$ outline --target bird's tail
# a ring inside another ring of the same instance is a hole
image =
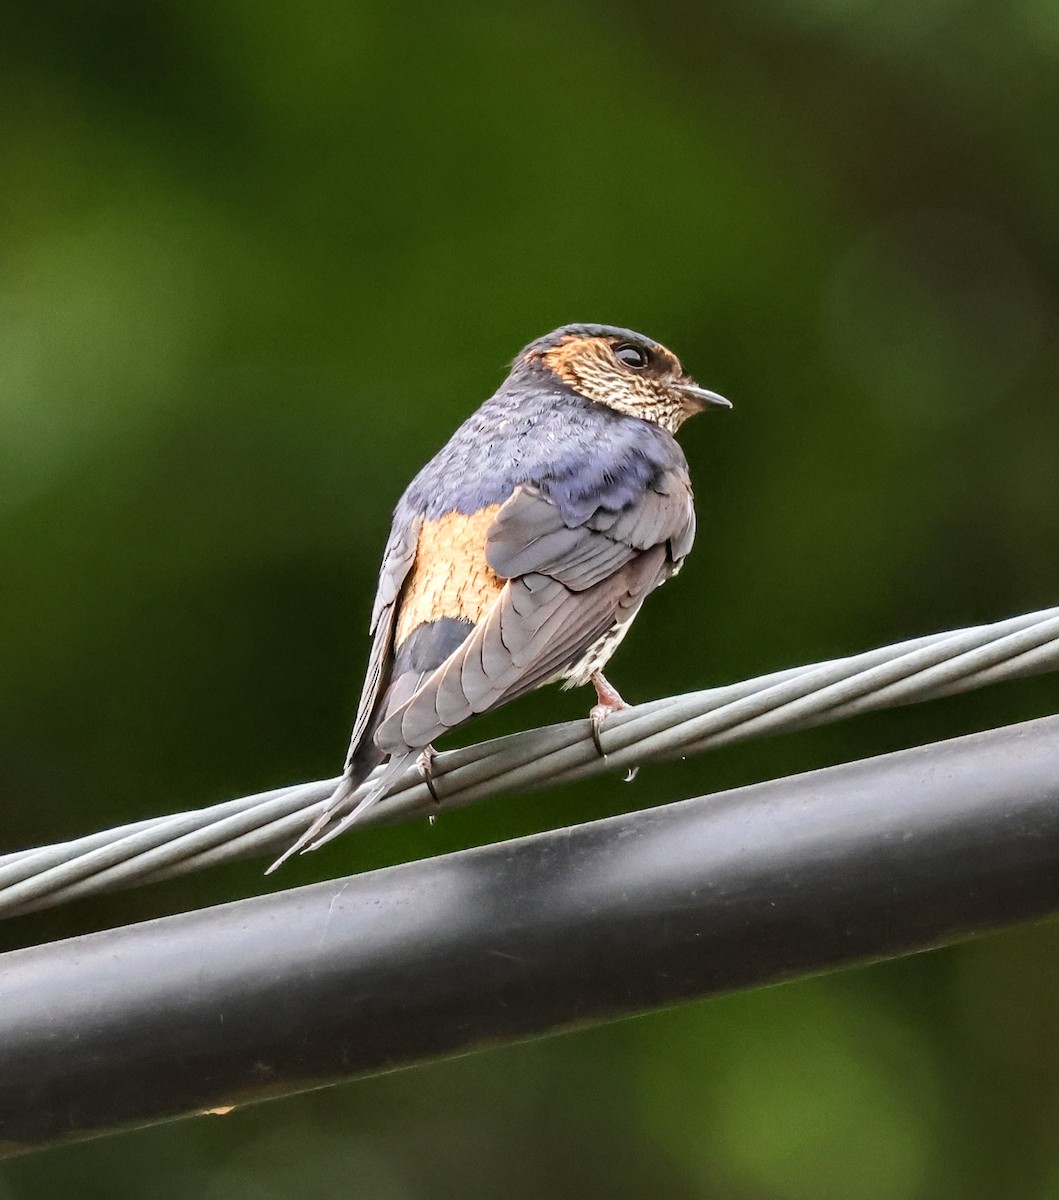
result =
[[[265,874],[271,874],[293,855],[307,849],[348,804],[375,769],[386,757],[386,753],[377,747],[371,737],[365,737],[356,752],[350,756],[338,785],[325,803],[324,808],[306,831],[266,870]],[[373,788],[355,807],[338,828],[343,829],[366,809],[378,801],[393,781],[389,763]],[[332,831],[327,840],[338,831]],[[401,762],[402,771],[407,764]]]
[[[336,824],[329,828],[325,828],[330,820],[338,815],[337,808],[329,804],[321,822],[319,818],[303,839],[306,851],[315,851],[340,835],[390,792],[394,784],[417,759],[420,752],[413,749],[406,753],[391,756],[369,792]]]
[[[375,704],[366,725],[356,727],[341,779],[314,822],[264,873],[271,874],[294,854],[318,848],[345,830],[385,796],[395,782],[418,757],[419,749],[399,746],[393,753],[376,745],[374,735],[384,720],[407,701],[430,674],[429,670],[403,672],[391,681]],[[327,828],[341,813],[375,769],[385,759],[385,766],[367,794],[331,829]]]

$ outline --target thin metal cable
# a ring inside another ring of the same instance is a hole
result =
[[[922,637],[855,656],[769,674],[750,681],[638,705],[609,717],[602,733],[606,759],[598,757],[586,719],[551,726],[440,754],[435,763],[435,785],[445,810],[505,792],[532,790],[650,761],[686,756],[744,739],[800,729],[876,709],[924,701],[1005,680],[1059,669],[1059,607],[980,627]],[[268,791],[192,812],[145,820],[57,845],[0,855],[0,916],[15,915],[97,893],[161,880],[234,859],[273,852],[298,835],[318,815],[337,781],[332,779]],[[358,824],[370,827],[438,809],[414,767],[387,797],[365,813]],[[371,788],[374,775],[361,786],[358,797]]]

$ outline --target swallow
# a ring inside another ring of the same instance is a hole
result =
[[[413,480],[396,506],[371,617],[372,648],[342,777],[319,818],[271,869],[297,850],[314,849],[335,837],[384,796],[409,765],[417,762],[432,792],[433,741],[475,716],[551,682],[595,686],[597,703],[590,712],[596,747],[604,718],[627,705],[602,672],[649,593],[678,572],[694,541],[696,521],[688,463],[674,435],[686,419],[710,406],[731,407],[729,400],[694,383],[671,350],[630,329],[588,324],[564,326],[530,343],[516,358],[506,379]],[[386,764],[369,793],[326,834],[374,768]]]

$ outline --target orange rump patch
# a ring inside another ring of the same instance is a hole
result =
[[[420,530],[414,565],[402,596],[394,642],[398,646],[420,625],[446,617],[460,618],[477,623],[507,582],[490,569],[486,560],[486,533],[501,506],[496,503],[470,515],[449,513],[434,521],[425,521]]]

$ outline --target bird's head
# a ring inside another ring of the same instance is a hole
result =
[[[709,406],[732,407],[728,399],[698,386],[684,371],[676,355],[659,343],[632,330],[602,325],[566,325],[529,344],[513,363],[513,374],[545,372],[586,399],[657,424],[674,433],[686,419]]]

